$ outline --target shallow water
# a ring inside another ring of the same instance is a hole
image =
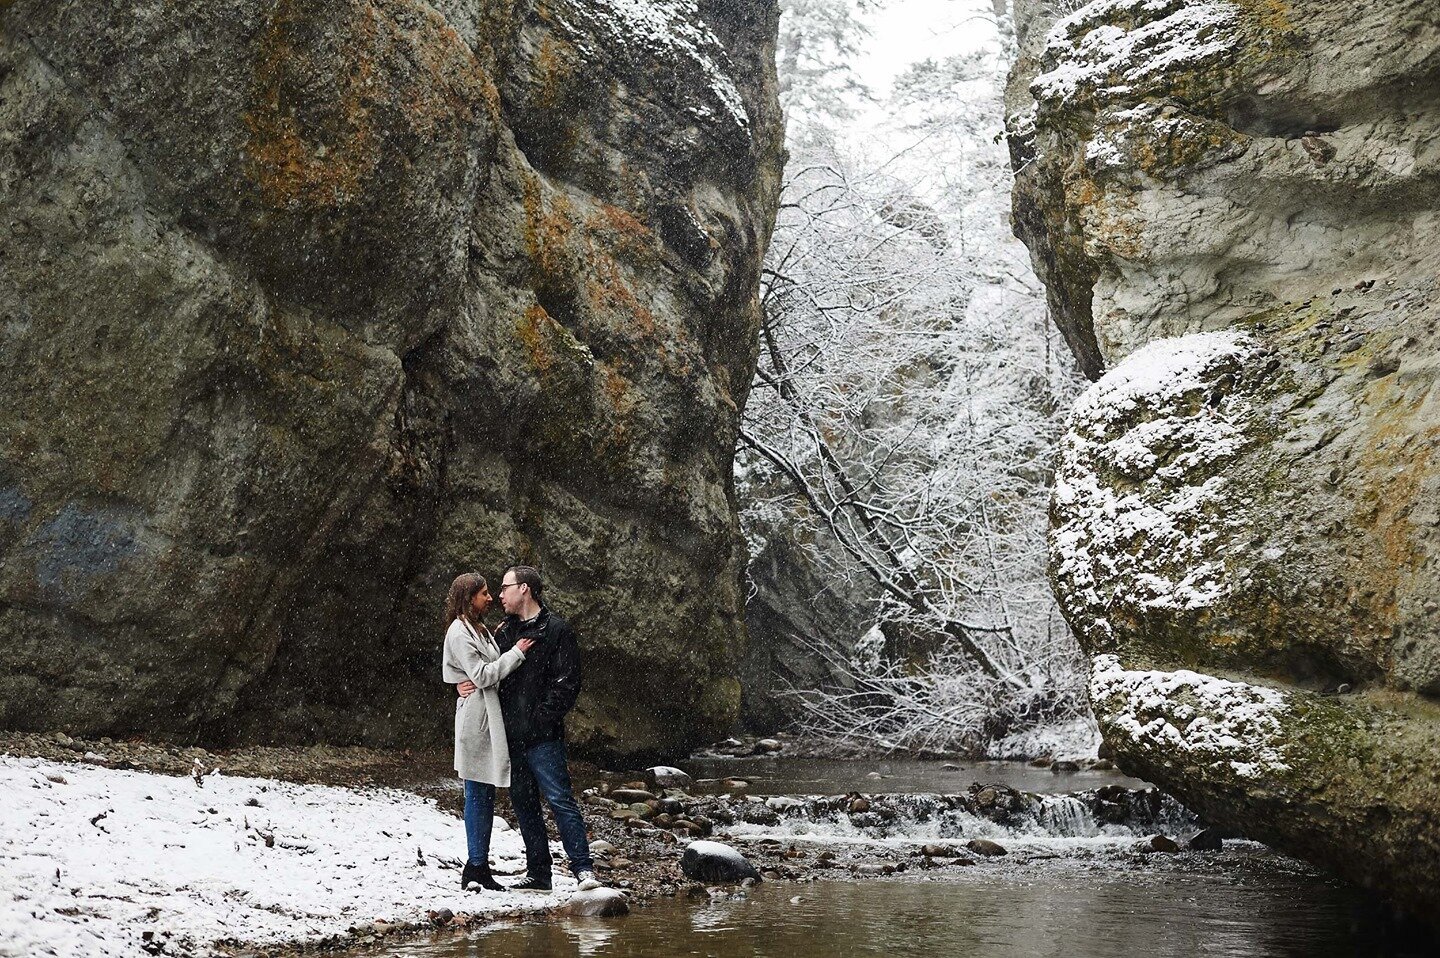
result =
[[[1147,783],[1113,770],[1087,770],[1059,773],[1013,761],[958,762],[946,760],[897,758],[858,760],[777,757],[689,759],[680,766],[696,780],[738,778],[750,782],[749,793],[766,795],[841,794],[853,791],[865,793],[962,793],[974,782],[999,783],[1023,791],[1039,793],[1075,792],[1113,784],[1131,788],[1146,787]],[[696,783],[695,793],[712,793],[729,790],[716,783]]]
[[[1252,844],[1242,850],[1209,856],[1156,856],[1143,860],[1081,857],[1029,862],[1017,867],[969,869],[941,878],[902,877],[861,882],[765,883],[739,897],[708,901],[667,900],[618,919],[562,919],[542,924],[501,925],[465,938],[441,938],[394,947],[387,953],[410,958],[460,958],[464,956],[675,956],[823,958],[830,956],[1062,956],[1076,958],[1142,955],[1158,958],[1289,956],[1316,958],[1420,954],[1386,947],[1366,913],[1362,893]]]

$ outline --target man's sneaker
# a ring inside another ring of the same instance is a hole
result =
[[[549,892],[552,888],[551,881],[547,878],[539,878],[528,874],[523,880],[509,886],[509,890],[525,892]]]
[[[601,887],[601,883],[597,880],[593,871],[588,869],[583,869],[575,872],[575,877],[578,883],[578,889],[582,891],[592,890]]]

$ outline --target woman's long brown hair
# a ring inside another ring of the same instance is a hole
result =
[[[443,624],[447,628],[457,618],[465,618],[467,622],[474,623],[470,616],[471,603],[475,595],[487,587],[487,580],[479,573],[467,572],[456,577],[449,589],[445,602]]]

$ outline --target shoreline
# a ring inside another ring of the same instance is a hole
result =
[[[138,773],[180,783],[179,797],[209,795],[192,777],[261,789],[269,785],[312,790],[323,802],[362,804],[361,816],[386,816],[385,803],[429,823],[432,866],[421,875],[440,877],[444,884],[405,885],[420,878],[388,879],[389,912],[373,915],[321,916],[329,924],[282,939],[250,934],[189,942],[189,951],[238,958],[276,958],[315,953],[368,953],[398,939],[449,938],[501,921],[539,922],[563,917],[571,879],[562,863],[555,868],[556,894],[487,896],[481,902],[455,887],[464,846],[460,788],[452,770],[450,750],[406,752],[322,745],[303,747],[249,746],[221,751],[138,740],[74,739],[60,733],[0,733],[0,771],[18,760],[53,762],[59,767]],[[703,886],[681,876],[680,854],[691,839],[711,837],[716,825],[738,824],[757,814],[767,817],[794,800],[753,795],[709,796],[652,788],[647,812],[645,800],[629,801],[623,789],[640,790],[644,782],[624,780],[642,773],[606,771],[586,762],[571,763],[577,795],[596,854],[597,877],[625,893],[632,908],[666,898],[707,895]],[[739,849],[769,881],[864,880],[917,870],[997,867],[999,861],[945,841],[943,853],[915,841],[852,843],[835,836],[753,834],[716,837]],[[503,884],[524,872],[518,837],[511,826],[497,830],[491,854]],[[501,789],[496,816],[511,822],[507,791]],[[390,844],[413,859],[417,850],[398,840]],[[1009,861],[1021,865],[1030,855],[1019,849]],[[427,914],[442,908],[452,913],[438,922]],[[869,800],[854,793],[843,802],[853,811],[852,802]],[[895,796],[874,795],[878,810]],[[151,954],[178,954],[161,948]],[[293,827],[312,824],[303,817]]]

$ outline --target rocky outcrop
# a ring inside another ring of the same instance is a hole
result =
[[[1433,917],[1440,892],[1440,472],[1440,34],[1430,6],[1394,0],[1360,6],[1328,0],[1096,0],[1054,26],[1030,18],[1010,95],[1016,226],[1047,286],[1053,314],[1095,384],[1076,406],[1062,450],[1052,513],[1053,578],[1067,617],[1096,664],[1090,694],[1107,741],[1125,770],[1163,785],[1203,816],[1323,864]]]
[[[0,563],[0,726],[412,745],[448,736],[449,699],[438,682],[439,604],[453,574],[529,560],[547,572],[552,605],[575,622],[586,651],[586,688],[570,736],[593,751],[663,752],[714,739],[738,714],[743,596],[730,464],[738,414],[753,374],[759,266],[774,213],[782,146],[773,67],[775,3],[696,0],[322,0],[98,4],[12,0],[0,4]]]

